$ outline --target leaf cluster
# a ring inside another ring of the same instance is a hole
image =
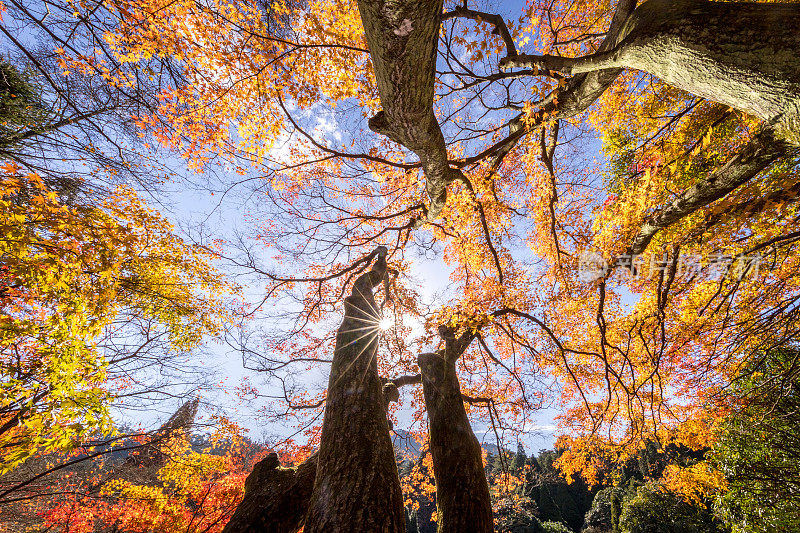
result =
[[[22,174],[16,165],[6,164],[0,184],[0,256],[3,260],[0,282],[0,435],[4,472],[38,451],[70,449],[80,439],[96,433],[106,434],[112,429],[109,409],[113,394],[108,382],[108,361],[100,339],[119,315],[131,321],[138,315],[159,325],[173,350],[180,352],[197,347],[205,334],[216,332],[221,321],[221,294],[228,289],[220,275],[210,266],[208,253],[181,242],[164,219],[147,208],[130,189],[120,188],[102,205],[64,205],[36,174]]]

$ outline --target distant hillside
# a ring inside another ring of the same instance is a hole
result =
[[[397,451],[411,458],[418,458],[420,455],[420,446],[413,437],[410,432],[400,429],[395,429],[392,438],[393,445]],[[492,455],[498,455],[498,448],[495,444],[483,443],[482,448]],[[507,449],[504,450],[509,454],[514,453]]]

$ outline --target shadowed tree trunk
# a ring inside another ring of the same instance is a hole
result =
[[[313,455],[300,465],[292,468],[281,467],[276,454],[273,453],[257,463],[245,482],[245,493],[242,501],[225,527],[222,533],[296,533],[303,526],[312,494],[316,472],[317,454]]]
[[[316,452],[300,465],[293,467],[281,467],[276,454],[273,453],[257,463],[245,482],[245,495],[222,533],[296,533],[304,525],[315,482],[318,455]],[[388,404],[399,399],[398,386],[390,380],[383,380],[383,402],[384,410],[388,409]],[[414,383],[420,382],[412,379]]]
[[[377,256],[373,269],[357,279],[349,297],[345,299],[345,317],[339,328],[329,384],[320,450],[299,466],[292,468],[281,467],[275,453],[257,463],[245,483],[245,495],[223,533],[295,533],[305,525],[304,531],[352,531],[356,523],[362,531],[400,532],[404,530],[402,498],[393,450],[388,434],[387,407],[389,402],[398,400],[398,384],[378,377],[376,357],[379,315],[372,291],[386,276],[385,248],[379,247],[366,262]]]
[[[403,503],[398,474],[385,411],[381,380],[378,375],[376,359],[379,315],[373,296],[373,288],[382,282],[386,274],[386,248],[380,246],[374,255],[378,256],[371,270],[356,279],[351,294],[344,301],[345,315],[337,333],[336,344],[329,381],[315,483],[304,530],[305,533],[334,533],[354,531],[400,533],[405,532]]]
[[[468,332],[456,340],[446,328],[440,328],[446,341],[446,348],[436,353],[421,354],[418,358],[421,373],[426,409],[429,417],[430,445],[436,482],[436,493],[439,533],[492,533],[493,521],[488,485],[483,466],[481,448],[471,428],[464,406],[457,376],[455,362],[474,337]]]

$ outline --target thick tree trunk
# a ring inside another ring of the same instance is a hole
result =
[[[754,115],[770,123],[775,122],[779,133],[790,135],[800,145],[800,4],[733,3],[690,0],[650,0],[634,12],[632,19],[633,29],[623,46],[626,66],[652,73],[668,83],[696,95],[719,102]]]
[[[413,151],[420,158],[425,174],[427,191],[431,201],[428,218],[436,218],[445,204],[447,184],[462,174],[449,166],[444,138],[433,111],[435,64],[443,0],[358,0],[358,6],[375,73],[378,90],[383,110],[369,121],[370,128]]]
[[[439,533],[492,533],[493,521],[488,485],[483,466],[481,448],[472,430],[464,407],[455,365],[456,357],[448,356],[450,351],[446,349],[438,353],[421,354],[418,358],[422,379],[424,397],[429,419],[430,445],[436,483],[436,492]],[[459,355],[466,347],[467,341],[453,351]]]
[[[550,56],[520,56],[503,61],[503,67],[539,67],[574,74],[614,68],[633,68],[653,74],[668,83],[696,95],[722,103],[756,116],[773,126],[779,135],[793,144],[800,145],[800,12],[800,4],[732,2],[712,2],[704,0],[649,0],[637,8],[623,27],[623,41],[611,50],[580,58],[565,58]]]
[[[351,295],[345,299],[345,316],[337,332],[336,345],[329,381],[316,478],[304,529],[305,533],[341,533],[354,531],[400,533],[405,531],[403,502],[393,448],[391,443],[376,359],[379,315],[372,291],[383,280],[386,273],[385,248],[381,247],[371,271],[360,276],[354,284]]]
[[[317,462],[317,453],[295,468],[285,468],[280,466],[277,456],[274,452],[258,463],[246,480],[244,498],[225,527],[222,533],[296,533],[303,526],[314,486]]]
[[[315,482],[318,454],[315,453],[300,465],[291,468],[281,467],[275,453],[257,463],[245,482],[245,495],[222,533],[296,533],[304,525]],[[399,391],[394,381],[385,379],[382,392],[384,410],[388,409],[388,403],[399,400]],[[405,376],[396,381],[402,385],[412,381],[418,376]]]

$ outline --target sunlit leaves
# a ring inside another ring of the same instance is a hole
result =
[[[437,342],[437,325],[480,332],[482,344],[476,342],[458,363],[465,389],[495,399],[502,415],[518,421],[546,394],[559,404],[566,439],[576,450],[561,457],[565,471],[575,473],[597,456],[619,457],[619,446],[634,449],[650,438],[700,447],[708,442],[714,416],[707,404],[737,373],[744,353],[797,325],[789,309],[797,305],[798,260],[792,246],[798,213],[795,199],[779,195],[797,185],[795,164],[786,161],[715,202],[697,209],[657,233],[644,252],[661,257],[700,256],[700,272],[680,271],[677,263],[643,275],[619,267],[604,280],[580,280],[578,254],[588,249],[615,266],[648,219],[722,166],[754,134],[756,122],[740,113],[676,89],[637,72],[625,72],[587,113],[553,122],[552,110],[540,115],[549,92],[568,83],[557,76],[529,76],[525,82],[488,81],[504,48],[486,21],[459,20],[443,25],[439,63],[467,63],[440,74],[434,106],[445,134],[451,165],[465,176],[448,184],[448,200],[438,220],[426,220],[425,179],[412,155],[368,129],[365,119],[378,111],[372,70],[354,1],[267,4],[149,0],[114,2],[119,14],[119,30],[105,36],[120,60],[135,66],[161,54],[175,59],[184,78],[159,94],[160,105],[137,117],[139,124],[200,169],[222,156],[234,171],[260,180],[256,200],[269,206],[256,220],[255,240],[269,250],[270,262],[249,251],[238,265],[257,273],[266,295],[258,310],[273,304],[291,324],[258,345],[266,370],[281,379],[286,402],[305,407],[319,402],[325,392],[286,382],[319,371],[330,358],[332,322],[340,316],[338,305],[356,273],[348,268],[378,245],[391,246],[390,265],[399,273],[392,300],[385,293],[386,312],[425,318],[424,331],[414,345],[399,335],[387,342],[378,362],[381,373],[415,372],[415,352]],[[533,2],[509,28],[520,49],[570,57],[595,52],[606,33],[615,4],[603,1]],[[448,294],[429,312],[411,288],[414,252],[440,257],[449,267]],[[495,169],[488,157],[469,164],[460,158],[486,150],[508,133],[510,119],[518,114],[522,125],[536,124]],[[762,251],[772,256],[758,276],[733,269],[712,277],[709,264],[714,256],[739,257]],[[592,161],[595,138],[601,140],[606,163]],[[419,420],[422,408],[417,389],[414,400]],[[71,69],[81,58],[63,58]],[[134,80],[111,79],[122,87]]]
[[[106,378],[107,362],[96,340],[121,310],[151,318],[163,326],[174,350],[187,350],[197,345],[205,334],[214,332],[219,325],[221,294],[228,289],[208,262],[208,254],[179,240],[165,220],[145,206],[131,190],[119,187],[101,206],[63,204],[36,174],[22,175],[14,164],[4,166],[0,190],[2,277],[0,281],[0,376],[0,413],[3,472],[8,470],[38,451],[68,449],[85,436],[111,431],[109,409],[112,396]]]
[[[98,474],[92,481],[68,476],[58,480],[58,487],[65,492],[57,501],[44,501],[39,512],[45,526],[59,528],[72,533],[91,533],[101,527],[116,528],[127,531],[147,531],[157,533],[171,533],[178,530],[193,533],[221,531],[243,495],[247,469],[251,466],[243,461],[246,455],[241,438],[241,430],[222,421],[211,436],[210,445],[201,448],[190,444],[190,437],[179,430],[157,444],[158,452],[164,459],[159,467],[125,461],[121,463],[107,460],[96,465]]]

